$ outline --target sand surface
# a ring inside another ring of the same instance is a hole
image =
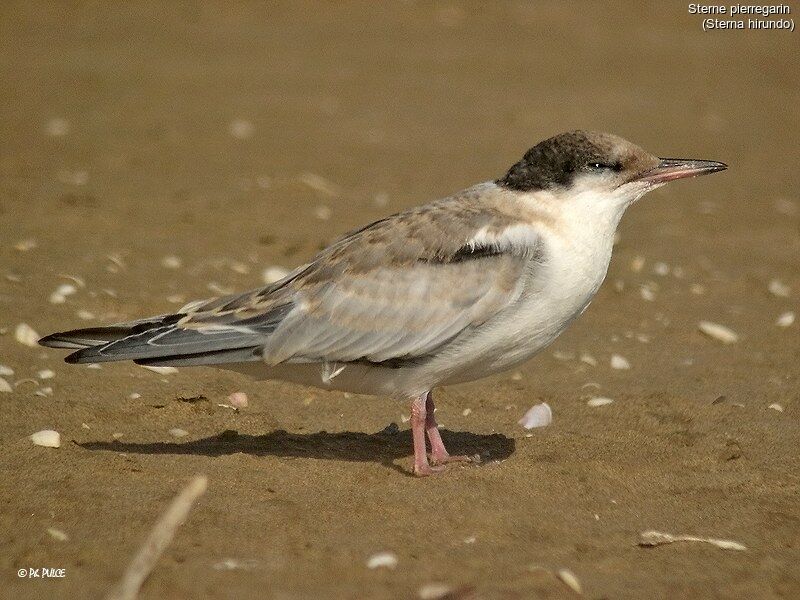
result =
[[[166,505],[193,473],[208,474],[209,486],[142,589],[142,598],[417,598],[433,582],[446,585],[451,598],[567,598],[576,596],[554,573],[567,568],[579,579],[586,598],[800,598],[800,328],[776,326],[780,314],[800,311],[799,33],[703,31],[681,3],[501,3],[271,4],[126,3],[110,11],[97,2],[58,4],[2,3],[0,28],[0,363],[14,370],[0,399],[0,594],[9,598],[101,598],[116,580]],[[14,339],[19,322],[40,333],[167,312],[187,300],[258,286],[266,266],[294,267],[340,234],[384,215],[498,176],[532,144],[551,134],[578,127],[616,132],[658,154],[723,160],[729,172],[657,190],[625,215],[608,279],[588,311],[550,349],[514,372],[438,392],[438,416],[452,449],[484,456],[484,463],[423,480],[409,476],[411,444],[403,403],[263,382],[205,368],[163,376],[130,364],[108,364],[97,370],[63,364],[61,351],[25,346]],[[697,542],[641,549],[637,536],[648,529],[739,541],[747,551],[728,551]],[[531,405],[545,401],[553,408],[554,424],[528,434],[516,422]],[[737,332],[740,341],[726,346],[697,332],[702,319],[722,324]],[[61,448],[34,447],[27,436],[44,428],[61,432]],[[66,568],[59,579],[18,578],[18,568]],[[397,554],[396,569],[367,569],[367,559],[381,550]],[[238,412],[219,406],[235,390],[248,393],[250,406]],[[59,305],[48,300],[59,284],[78,288]],[[785,298],[768,291],[772,279],[789,287]],[[614,353],[629,360],[627,371],[609,367]],[[615,400],[605,407],[586,406],[594,395]]]

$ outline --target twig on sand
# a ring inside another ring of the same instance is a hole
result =
[[[711,544],[721,549],[743,551],[747,549],[745,546],[737,542],[730,540],[700,537],[688,535],[675,535],[651,530],[640,533],[639,546],[655,546],[683,541],[701,542]]]
[[[178,495],[174,499],[166,511],[156,523],[147,539],[132,560],[120,581],[106,597],[106,600],[132,600],[136,598],[141,586],[149,575],[161,555],[171,541],[178,527],[182,524],[193,504],[207,490],[208,478],[204,475],[195,475]]]

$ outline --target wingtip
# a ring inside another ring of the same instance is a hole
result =
[[[78,351],[67,355],[64,359],[65,362],[71,364],[76,364],[80,363],[80,355],[84,351],[80,350]]]

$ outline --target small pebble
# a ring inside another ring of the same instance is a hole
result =
[[[15,339],[22,344],[29,347],[37,347],[40,336],[31,326],[25,323],[21,323],[16,326],[15,333]]]
[[[725,344],[737,343],[739,337],[734,331],[727,327],[710,321],[701,321],[698,325],[699,330],[704,334]]]
[[[228,396],[227,401],[230,406],[234,408],[239,409],[246,408],[248,405],[248,399],[247,395],[243,392],[234,392]]]
[[[69,540],[69,536],[64,532],[60,530],[53,528],[48,528],[47,533],[54,539],[58,541],[65,542]]]
[[[529,429],[548,426],[552,423],[552,411],[547,403],[541,403],[531,407],[518,422],[522,426],[526,429]]]
[[[13,392],[13,389],[6,379],[0,377],[0,393],[9,393]]]
[[[791,200],[786,198],[779,198],[775,200],[775,210],[779,213],[784,215],[793,217],[800,214],[800,210],[797,204]]]
[[[169,430],[169,432],[173,437],[180,438],[188,436],[189,434],[186,430],[179,428],[173,428]]]
[[[651,287],[644,285],[640,287],[640,294],[642,298],[647,301],[655,301],[655,293]]]
[[[262,276],[264,283],[269,284],[276,282],[282,279],[289,274],[289,270],[279,266],[272,266],[264,269]]]
[[[87,184],[89,180],[89,173],[85,170],[78,169],[73,171],[68,169],[62,169],[57,172],[57,177],[60,182],[69,185],[82,186]]]
[[[366,563],[367,568],[372,569],[382,568],[395,569],[398,563],[398,558],[396,554],[390,551],[384,551],[371,555]]]
[[[255,128],[252,122],[244,119],[235,119],[229,125],[229,133],[234,137],[241,140],[247,139],[253,136]]]
[[[172,255],[164,256],[161,260],[161,266],[168,269],[178,269],[182,266],[182,262],[179,257]]]
[[[773,403],[768,406],[768,408],[774,410],[778,412],[784,412],[784,409],[782,405],[778,403]]]
[[[612,399],[605,397],[596,397],[587,401],[587,405],[590,407],[599,407],[603,406],[608,405],[614,402]]]
[[[45,131],[47,135],[54,137],[61,137],[67,135],[70,129],[70,125],[69,121],[63,118],[57,117],[49,120],[45,126]]]
[[[78,310],[76,314],[77,317],[82,320],[92,320],[96,318],[95,314],[89,311],[85,310]]]
[[[631,271],[636,273],[641,272],[645,264],[645,258],[640,256],[635,256],[632,260],[630,264]]]
[[[785,284],[781,281],[777,279],[772,279],[768,285],[768,289],[771,294],[778,297],[786,298],[790,296],[791,290],[789,286]]]
[[[33,393],[37,396],[44,397],[52,396],[53,392],[53,388],[51,387],[42,387],[38,389]]]
[[[447,597],[452,591],[451,586],[443,583],[428,583],[420,587],[418,591],[418,597],[422,600],[437,600]]]
[[[53,304],[61,304],[66,302],[66,297],[74,294],[77,292],[77,288],[71,284],[62,284],[49,296],[49,302]]]
[[[14,370],[9,367],[5,365],[0,365],[0,376],[13,376],[14,374]]]
[[[795,321],[796,317],[794,312],[788,311],[780,315],[776,321],[776,325],[780,327],[788,327],[792,325]]]
[[[130,394],[129,394],[128,398],[132,400],[135,400],[141,398],[141,394],[135,392]]]
[[[657,275],[661,276],[665,276],[669,274],[670,270],[669,266],[663,262],[656,262],[653,267],[653,272]]]
[[[468,416],[472,413],[472,409],[470,408],[465,408],[462,412],[462,416]]]
[[[320,205],[315,208],[314,213],[316,218],[320,220],[326,221],[330,219],[332,215],[332,209],[325,205]]]
[[[42,380],[54,378],[55,376],[55,372],[49,369],[44,369],[37,372],[37,377]]]
[[[690,285],[690,292],[695,295],[703,295],[706,291],[705,287],[701,284],[695,283]]]
[[[627,370],[631,368],[631,366],[628,360],[622,356],[617,354],[613,354],[610,360],[610,364],[611,368],[618,370]]]
[[[21,252],[26,252],[36,248],[38,244],[36,240],[31,238],[32,239],[28,239],[22,240],[18,242],[14,245],[14,249]]]
[[[61,436],[57,431],[51,430],[43,430],[32,434],[29,438],[33,443],[34,445],[55,448],[59,448],[61,444]]]

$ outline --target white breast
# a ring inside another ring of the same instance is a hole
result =
[[[444,377],[445,384],[469,381],[510,368],[528,359],[555,340],[562,331],[586,309],[605,278],[611,255],[617,219],[613,221],[568,218],[561,221],[566,226],[559,228],[541,228],[544,255],[541,263],[531,262],[526,274],[525,291],[515,305],[484,325],[472,338],[451,352],[447,352],[430,367],[445,370],[453,367]]]

